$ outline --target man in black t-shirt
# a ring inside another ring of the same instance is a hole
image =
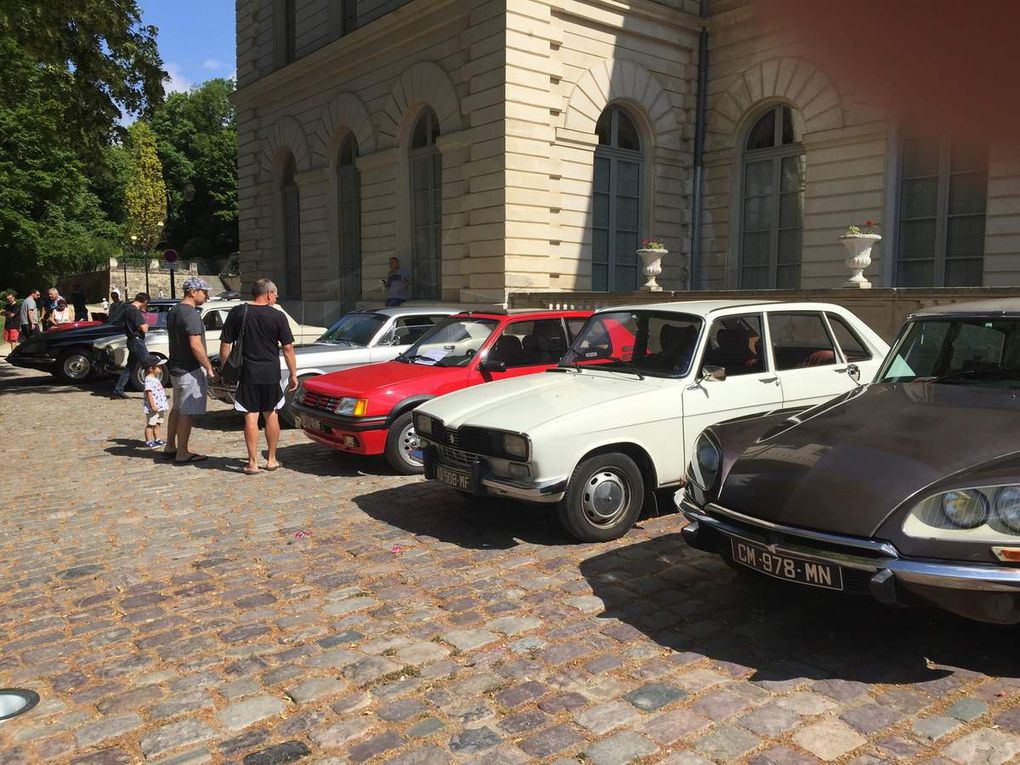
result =
[[[289,389],[292,393],[297,387],[296,359],[293,347],[294,339],[286,315],[274,307],[277,301],[278,293],[276,285],[268,279],[260,279],[252,285],[253,302],[232,309],[225,322],[221,335],[220,358],[222,363],[226,361],[232,345],[243,332],[240,377],[235,394],[235,409],[245,413],[244,430],[249,461],[243,471],[250,476],[261,472],[258,463],[258,416],[263,413],[268,450],[266,470],[273,471],[280,467],[276,459],[276,450],[280,432],[277,410],[285,404],[285,397],[281,382],[279,355],[282,348],[289,372]]]
[[[125,389],[131,374],[137,366],[145,362],[149,358],[145,340],[145,334],[149,328],[143,312],[147,310],[150,298],[148,294],[140,291],[125,309],[121,320],[127,340],[128,358],[125,368],[117,380],[112,396],[116,398],[126,398]]]

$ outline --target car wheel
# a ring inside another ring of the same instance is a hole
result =
[[[143,365],[138,365],[133,369],[129,379],[131,389],[138,391],[144,391],[147,372]],[[170,378],[167,365],[163,365],[158,368],[158,377],[160,384],[166,387],[170,387]],[[166,358],[159,354],[152,354],[160,358]]]
[[[95,371],[91,356],[88,352],[80,348],[73,348],[64,351],[57,357],[54,373],[59,380],[66,383],[79,383],[84,381]]]
[[[402,474],[408,475],[421,474],[424,470],[421,446],[413,426],[411,411],[402,414],[393,422],[388,431],[385,453],[387,461],[393,469]]]
[[[558,504],[559,518],[566,530],[581,541],[607,541],[621,537],[633,526],[639,516],[644,500],[644,485],[640,469],[630,457],[621,453],[606,453],[589,458],[578,465],[573,472],[564,497]]]

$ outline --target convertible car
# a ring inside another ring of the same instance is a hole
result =
[[[699,436],[677,503],[690,523],[681,532],[691,546],[720,554],[737,569],[803,586],[870,595],[888,605],[930,604],[972,619],[1003,624],[1020,622],[1020,300],[942,306],[910,315],[874,381],[814,408],[742,418],[709,427]]]

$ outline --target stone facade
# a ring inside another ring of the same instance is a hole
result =
[[[237,0],[239,165],[241,264],[244,279],[272,275],[310,315],[326,323],[355,302],[379,304],[385,296],[379,282],[392,255],[409,268],[423,247],[415,223],[422,201],[412,191],[413,130],[429,108],[438,124],[439,176],[439,285],[429,297],[468,304],[504,303],[510,293],[593,289],[594,230],[599,224],[597,123],[611,105],[621,108],[637,128],[639,151],[628,155],[638,179],[634,199],[620,199],[613,215],[631,214],[641,237],[662,238],[670,251],[660,282],[668,289],[729,289],[741,287],[744,150],[752,124],[771,106],[790,107],[802,164],[798,288],[838,287],[848,276],[838,238],[847,225],[869,218],[887,223],[867,276],[878,286],[897,285],[893,257],[898,219],[900,127],[827,71],[794,35],[758,19],[747,0],[632,0]],[[996,287],[1020,282],[1020,157],[1004,147],[990,147],[980,283]],[[357,144],[359,291],[341,260],[353,239],[344,229],[342,148],[351,135]],[[691,247],[700,39],[707,39],[708,58],[700,237]]]

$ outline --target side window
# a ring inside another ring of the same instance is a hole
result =
[[[872,354],[858,336],[845,321],[842,317],[832,313],[827,313],[826,315],[836,340],[848,362],[866,361],[872,359]]]
[[[219,311],[210,311],[205,314],[202,319],[206,330],[209,331],[222,329],[224,322],[224,315]]]
[[[766,370],[763,345],[762,318],[757,314],[723,317],[715,320],[710,328],[702,365],[712,365],[725,367],[727,377],[758,373]]]
[[[772,345],[777,370],[787,370],[835,364],[837,360],[834,346],[819,313],[770,313],[768,318]]]
[[[567,347],[560,319],[515,322],[506,327],[489,352],[488,359],[494,361],[502,361],[509,367],[515,367],[556,364],[565,352]]]
[[[1002,361],[1005,336],[1000,327],[967,322],[960,325],[958,333],[953,343],[950,369],[964,371],[994,369],[1000,367]]]
[[[586,319],[578,318],[572,318],[570,319],[566,319],[566,324],[568,336],[568,342],[572,343],[580,332],[586,321]]]
[[[407,345],[415,342],[431,328],[434,324],[433,317],[427,316],[409,316],[396,319],[394,330],[394,345]]]

